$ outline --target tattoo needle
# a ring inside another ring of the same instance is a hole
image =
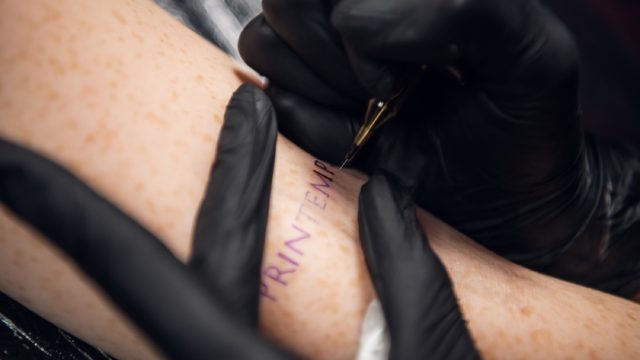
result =
[[[410,92],[416,84],[418,76],[416,77],[395,94],[385,101],[375,98],[370,99],[367,108],[363,123],[359,129],[347,153],[343,162],[339,168],[340,171],[354,158],[373,133],[391,119],[396,116],[400,108],[404,103]],[[420,70],[425,70],[427,65],[422,65]]]

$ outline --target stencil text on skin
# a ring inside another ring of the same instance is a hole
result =
[[[299,206],[296,214],[291,223],[286,237],[277,252],[276,259],[263,264],[260,292],[261,296],[271,301],[278,301],[273,290],[278,287],[287,285],[290,278],[297,270],[301,264],[305,255],[304,248],[304,243],[313,239],[307,228],[310,223],[319,224],[316,215],[327,210],[334,173],[330,170],[328,165],[318,160],[314,160],[313,179],[307,185],[304,200]]]

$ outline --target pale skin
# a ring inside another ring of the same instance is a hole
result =
[[[157,235],[183,262],[190,256],[192,228],[213,159],[225,105],[235,89],[252,76],[218,50],[148,1],[34,1],[2,0],[0,8],[0,135],[40,152],[61,163]],[[311,157],[281,136],[278,141],[265,253],[261,310],[262,334],[309,358],[348,359],[355,354],[365,309],[374,296],[357,238],[357,195],[366,177],[353,171],[340,171]],[[640,354],[640,306],[629,301],[529,271],[496,256],[421,209],[417,214],[433,247],[448,270],[471,333],[482,355],[488,358],[637,358]],[[121,359],[149,359],[163,357],[63,255],[0,206],[0,289],[50,321]]]

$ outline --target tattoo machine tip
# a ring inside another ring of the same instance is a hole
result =
[[[343,162],[339,169],[340,170],[350,162],[372,135],[376,131],[392,118],[394,118],[417,83],[419,76],[414,76],[395,94],[385,101],[375,98],[370,99],[368,104],[366,113],[362,124],[359,129]],[[426,70],[427,65],[421,65],[420,72]]]

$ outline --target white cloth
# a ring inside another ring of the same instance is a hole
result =
[[[362,325],[359,350],[356,356],[356,360],[386,360],[388,357],[390,341],[386,323],[381,305],[378,299],[374,299],[368,306]]]

